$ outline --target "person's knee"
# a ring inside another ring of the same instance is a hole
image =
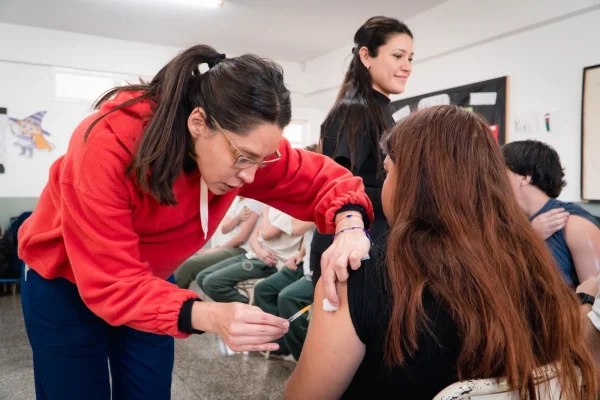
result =
[[[202,285],[198,284],[204,292],[206,294],[210,297],[213,298],[216,292],[218,292],[218,288],[221,286],[219,280],[210,275],[204,277],[202,281]]]
[[[279,293],[278,298],[278,303],[288,304],[293,301],[294,297],[293,292],[285,288]]]
[[[189,273],[187,271],[183,271],[177,270],[174,274],[175,283],[179,288],[186,289],[188,288],[190,283],[194,280],[194,276],[193,276]]]
[[[292,310],[298,307],[294,305],[297,301],[294,296],[292,291],[286,290],[285,289],[279,293],[277,302],[279,311],[281,315],[287,314],[285,310]]]
[[[270,291],[268,286],[270,285],[266,284],[265,285],[265,281],[260,281],[262,282],[257,283],[254,288],[254,297],[257,298],[262,298],[268,295],[269,291]]]
[[[196,275],[195,279],[199,287],[204,291],[204,282],[206,279],[210,274],[206,274],[206,273],[201,272]]]

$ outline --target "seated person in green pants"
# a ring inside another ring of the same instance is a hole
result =
[[[264,205],[257,201],[240,196],[236,204],[231,207],[221,225],[221,244],[215,247],[202,251],[186,260],[174,273],[175,281],[178,287],[187,289],[200,272],[224,260],[250,251],[248,240],[259,219]]]
[[[287,319],[295,313],[313,302],[314,291],[309,264],[311,243],[315,228],[311,228],[304,235],[302,246],[299,252],[288,260],[285,267],[256,285],[254,294],[255,304],[265,312]],[[306,313],[291,323],[287,334],[276,342],[281,346],[279,350],[270,354],[274,356],[282,356],[285,360],[291,354],[295,360],[299,359],[308,328],[308,313]]]
[[[262,216],[257,228],[252,234],[249,240],[251,251],[245,254],[235,256],[220,262],[206,269],[198,274],[196,281],[204,293],[216,302],[235,302],[248,303],[249,299],[240,293],[234,286],[241,282],[252,279],[266,278],[284,267],[286,261],[294,255],[300,247],[303,234],[315,224],[311,222],[304,222],[294,219],[290,216],[276,209],[264,206]]]

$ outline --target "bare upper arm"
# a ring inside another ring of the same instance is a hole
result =
[[[232,224],[233,218],[229,216],[226,215],[221,222],[221,233],[223,234],[227,234],[232,231],[235,227],[235,226],[236,225]]]
[[[299,399],[337,399],[342,395],[349,385],[365,355],[365,346],[358,337],[351,320],[348,304],[347,283],[338,284],[338,293],[340,297],[340,308],[335,312],[325,312],[322,307],[324,295],[321,281],[316,288],[314,300],[313,315],[300,359],[285,389],[284,398],[288,400]]]
[[[292,236],[300,236],[307,232],[308,230],[313,228],[316,225],[312,222],[302,221],[297,219],[293,219],[292,226]]]
[[[240,224],[240,227],[238,233],[239,238],[244,242],[248,239],[254,228],[258,219],[258,214],[252,212],[248,218]]]
[[[600,274],[600,230],[591,222],[580,216],[571,215],[565,227],[565,236],[568,248],[571,253],[579,280],[581,282],[585,281],[588,277]]]

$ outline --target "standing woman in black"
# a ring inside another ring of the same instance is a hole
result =
[[[390,94],[403,94],[406,82],[412,70],[411,64],[413,56],[413,35],[407,26],[396,19],[378,16],[369,19],[359,28],[354,37],[354,46],[352,50],[352,59],[336,101],[321,127],[321,144],[323,153],[351,171],[354,175],[362,178],[368,195],[373,205],[375,217],[370,229],[371,239],[375,245],[384,244],[387,236],[388,226],[381,205],[381,192],[384,180],[383,157],[379,146],[380,136],[395,123],[388,107]],[[313,269],[313,284],[316,284],[321,275],[321,256],[331,243],[333,235],[326,235],[316,232],[312,242],[310,264]]]

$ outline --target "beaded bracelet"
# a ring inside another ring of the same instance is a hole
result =
[[[361,218],[362,220],[362,215],[352,214],[346,214],[344,217],[337,221],[336,226],[342,221],[345,219],[351,218],[354,217]]]
[[[368,231],[362,227],[354,226],[356,227],[351,227],[343,229],[338,232],[334,234],[333,239],[334,239],[341,233],[345,231],[359,229],[363,230],[363,231],[371,243],[372,243],[370,235]]]

